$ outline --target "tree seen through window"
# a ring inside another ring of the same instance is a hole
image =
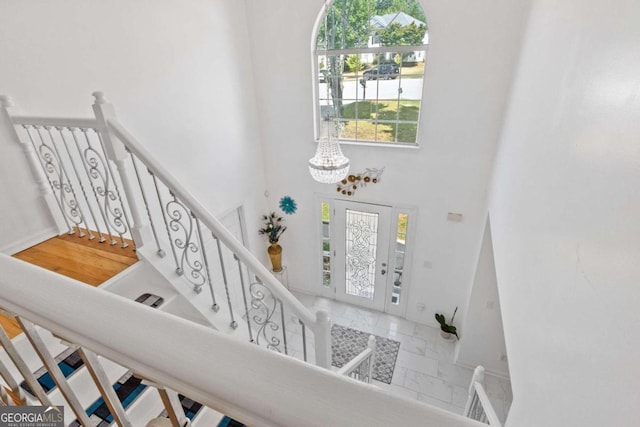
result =
[[[418,0],[334,0],[326,9],[316,37],[316,43],[318,111],[321,134],[329,130],[343,140],[416,145],[428,36],[426,19]],[[322,123],[331,123],[328,129],[322,129]],[[331,117],[331,122],[323,122],[323,117]]]

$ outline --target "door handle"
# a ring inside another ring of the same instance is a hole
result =
[[[384,269],[382,269],[381,272],[382,275],[386,274],[386,270]]]

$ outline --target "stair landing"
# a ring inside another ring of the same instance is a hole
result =
[[[13,255],[13,257],[74,279],[92,286],[98,286],[126,269],[138,261],[133,242],[125,239],[128,244],[127,248],[121,248],[120,243],[111,246],[108,242],[99,243],[98,239],[89,240],[87,236],[81,238],[76,234],[64,234],[49,239]],[[16,321],[12,318],[0,314],[0,323],[10,337],[13,338],[22,332]]]

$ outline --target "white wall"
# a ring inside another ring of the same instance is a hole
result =
[[[420,124],[419,149],[343,146],[343,151],[351,159],[353,172],[363,171],[367,167],[386,167],[381,183],[357,191],[353,200],[417,206],[418,210],[415,256],[413,261],[411,299],[407,314],[413,320],[435,324],[434,312],[451,312],[460,305],[457,320],[463,322],[484,224],[485,197],[494,154],[528,3],[503,0],[455,1],[439,2],[424,0],[424,6],[429,25],[430,37],[425,94]],[[307,161],[315,152],[313,125],[312,70],[310,49],[313,25],[324,4],[321,0],[309,1],[277,0],[268,1],[246,0],[259,109],[264,137],[267,180],[272,208],[276,209],[279,198],[288,194],[298,202],[299,210],[294,216],[287,216],[289,228],[281,241],[291,286],[313,293],[320,287],[319,278],[312,276],[319,263],[317,245],[313,198],[314,193],[336,194],[333,186],[314,183],[308,172]],[[447,223],[446,218],[449,211],[464,213],[463,223]],[[418,302],[427,305],[424,312],[416,310]],[[424,268],[425,261],[431,262],[432,268]]]
[[[507,360],[500,357],[507,354],[502,323],[501,310],[494,261],[490,221],[487,219],[479,256],[474,276],[473,286],[468,306],[468,311],[464,326],[465,338],[458,347],[457,363],[474,367],[481,364],[489,372],[503,376],[508,377],[509,373]]]
[[[137,139],[143,144],[214,213],[221,214],[243,203],[251,206],[252,213],[263,209],[252,206],[264,204],[262,154],[255,107],[244,2],[213,0],[178,2],[167,0],[110,1],[74,0],[16,2],[1,0],[0,5],[0,93],[11,94],[17,105],[13,112],[32,115],[91,116],[92,91],[103,90],[108,100],[114,104],[119,118]]]
[[[38,186],[36,179],[21,145],[16,139],[12,124],[5,112],[0,105],[0,252],[11,255],[56,234],[57,228]]]
[[[640,54],[640,2],[622,0],[535,0],[497,163],[490,208],[496,268],[503,313],[514,398],[508,425],[521,427],[534,426],[588,427],[637,425],[640,414],[640,366],[638,362],[640,327]]]

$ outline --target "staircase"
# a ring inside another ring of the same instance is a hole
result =
[[[473,421],[415,402],[393,396],[381,390],[330,372],[330,321],[326,311],[310,312],[203,206],[136,141],[117,120],[113,108],[100,92],[95,92],[94,119],[71,119],[9,116],[7,97],[0,98],[2,120],[14,124],[14,135],[31,161],[33,172],[60,228],[69,234],[86,232],[89,238],[125,248],[131,238],[141,261],[102,287],[106,293],[0,255],[0,307],[18,319],[27,333],[21,338],[1,341],[9,356],[2,354],[4,383],[24,402],[65,405],[65,420],[78,419],[81,425],[95,425],[85,411],[100,395],[119,425],[142,425],[165,410],[173,425],[187,425],[178,393],[204,405],[192,425],[215,425],[224,413],[249,425],[436,425],[451,426],[478,425]],[[146,388],[126,410],[114,395],[112,385],[128,371],[145,380]],[[70,346],[77,348],[86,366],[66,380],[53,359]],[[44,364],[58,386],[49,395],[39,392],[32,373]],[[150,289],[165,299],[159,311],[131,301]],[[16,388],[17,378],[24,378],[36,395],[31,398]],[[370,366],[371,353],[362,356]]]

